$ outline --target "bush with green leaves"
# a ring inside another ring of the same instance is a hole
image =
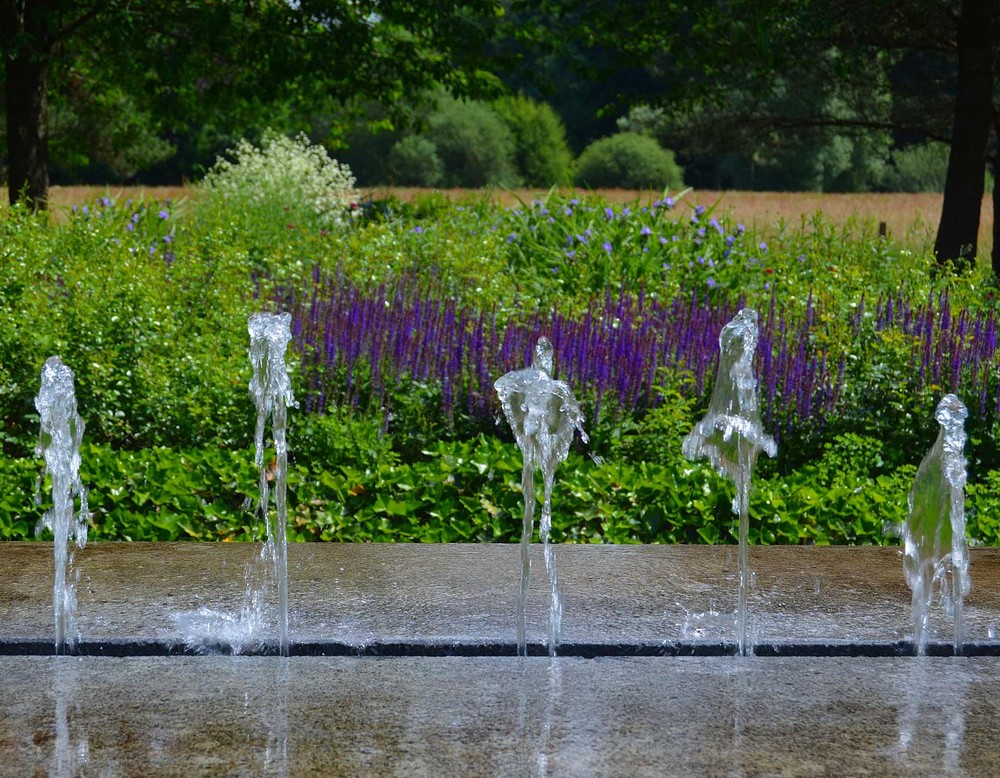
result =
[[[678,189],[683,187],[683,171],[677,163],[672,152],[663,148],[652,138],[632,132],[620,132],[591,143],[581,154],[577,162],[574,178],[577,185],[592,188],[654,189]]]
[[[521,95],[502,98],[494,103],[495,109],[508,126],[514,138],[516,167],[523,183],[528,186],[543,187],[567,184],[571,179],[573,158],[566,139],[565,129],[560,118],[548,104],[537,102]]]
[[[887,175],[886,186],[890,191],[909,192],[943,192],[948,163],[949,145],[938,142],[928,142],[923,144],[913,145],[894,151],[891,158],[892,163]]]
[[[513,135],[499,115],[488,104],[442,96],[437,107],[428,118],[427,137],[431,140],[444,167],[442,186],[475,188],[491,185],[517,186],[521,183],[515,166],[515,141]]]
[[[408,135],[396,142],[389,153],[387,166],[390,181],[398,185],[430,188],[439,185],[445,177],[444,165],[433,142],[423,135]]]
[[[305,135],[289,138],[268,129],[257,146],[244,138],[211,168],[199,183],[196,205],[200,220],[225,226],[227,232],[260,233],[280,236],[288,230],[304,226],[328,229],[342,227],[350,221],[352,213],[351,203],[356,200],[355,181],[349,169],[330,157],[322,146],[313,145]]]

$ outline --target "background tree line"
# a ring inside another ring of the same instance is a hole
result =
[[[10,195],[43,205],[49,179],[61,183],[173,183],[196,176],[240,138],[259,136],[265,128],[305,132],[351,164],[362,183],[450,185],[579,183],[592,186],[640,184],[628,176],[633,169],[663,171],[665,184],[681,173],[666,150],[675,155],[686,184],[704,188],[846,191],[941,189],[946,193],[936,249],[941,260],[968,260],[975,256],[980,201],[998,164],[1000,15],[997,0],[790,0],[644,3],[639,0],[469,0],[465,3],[323,0],[214,3],[186,0],[165,7],[140,0],[0,0],[0,47],[5,61],[3,158]],[[1000,236],[994,235],[993,266],[1000,270]]]

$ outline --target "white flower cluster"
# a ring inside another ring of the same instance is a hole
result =
[[[291,139],[268,129],[264,134],[259,147],[244,139],[228,152],[232,159],[219,158],[202,182],[203,195],[223,200],[226,205],[255,213],[295,214],[304,206],[310,208],[322,226],[337,226],[350,218],[352,200],[356,199],[355,180],[348,166],[331,159],[323,146],[311,145],[305,133]]]

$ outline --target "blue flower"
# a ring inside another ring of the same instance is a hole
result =
[[[706,282],[706,283],[709,288],[713,288],[716,286],[716,282],[713,277],[709,276]]]
[[[170,215],[168,211],[164,210],[160,210],[158,214],[158,217],[163,220],[169,219]]]
[[[607,241],[605,241],[602,245],[602,247],[606,252],[611,253],[613,249],[613,247],[611,243]]]
[[[615,216],[614,211],[611,207],[606,207],[604,210],[605,215],[608,220],[613,220]]]
[[[517,236],[516,233],[510,233],[507,238],[507,242],[508,244],[512,243],[516,240]]]
[[[648,236],[652,234],[652,230],[647,226],[643,226],[641,230],[640,231],[640,235],[644,236]]]
[[[761,252],[767,252],[767,246],[766,242],[761,242],[759,247]]]

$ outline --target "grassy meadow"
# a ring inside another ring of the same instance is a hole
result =
[[[819,214],[827,221],[840,225],[854,225],[860,234],[877,233],[880,221],[885,223],[888,235],[898,242],[917,250],[925,250],[932,245],[941,209],[942,197],[941,193],[872,193],[838,194],[798,192],[751,192],[698,190],[688,192],[684,197],[689,203],[716,207],[765,234],[772,234],[781,229],[807,223]],[[498,206],[509,207],[548,195],[548,190],[470,190],[460,189],[430,190],[407,187],[382,187],[359,192],[359,199],[383,200],[393,198],[407,203],[438,192],[453,202],[487,199]],[[162,187],[57,187],[52,188],[51,201],[56,209],[83,203],[109,193],[119,198],[189,199],[198,191],[194,186]],[[615,189],[602,189],[587,193],[612,203],[652,202],[662,193]],[[979,237],[980,254],[988,257],[992,244],[993,207],[991,195],[987,194],[982,201]],[[572,197],[578,193],[568,189],[559,191],[563,196]]]
[[[719,329],[744,305],[758,310],[762,332],[755,360],[764,426],[778,441],[778,457],[759,459],[751,503],[751,538],[754,543],[894,544],[917,466],[938,432],[933,410],[945,392],[956,392],[969,409],[967,513],[971,541],[994,545],[1000,537],[1000,362],[995,284],[986,267],[955,273],[937,268],[929,251],[940,197],[932,195],[796,195],[749,193],[522,192],[320,191],[281,175],[281,166],[241,179],[238,171],[194,187],[138,190],[55,189],[51,218],[8,207],[0,213],[0,387],[0,443],[0,538],[31,539],[48,506],[34,402],[42,362],[56,353],[74,370],[79,410],[86,423],[80,475],[88,490],[90,538],[248,540],[260,535],[252,445],[254,410],[248,396],[247,317],[257,310],[288,311],[293,319],[289,363],[297,406],[290,409],[289,536],[295,540],[386,541],[514,541],[521,532],[520,458],[491,386],[502,373],[528,365],[536,338],[546,334],[555,345],[555,376],[568,382],[583,407],[590,442],[576,441],[557,473],[552,536],[556,541],[726,543],[735,540],[732,486],[705,464],[681,457],[680,441],[705,411],[717,369]]]

